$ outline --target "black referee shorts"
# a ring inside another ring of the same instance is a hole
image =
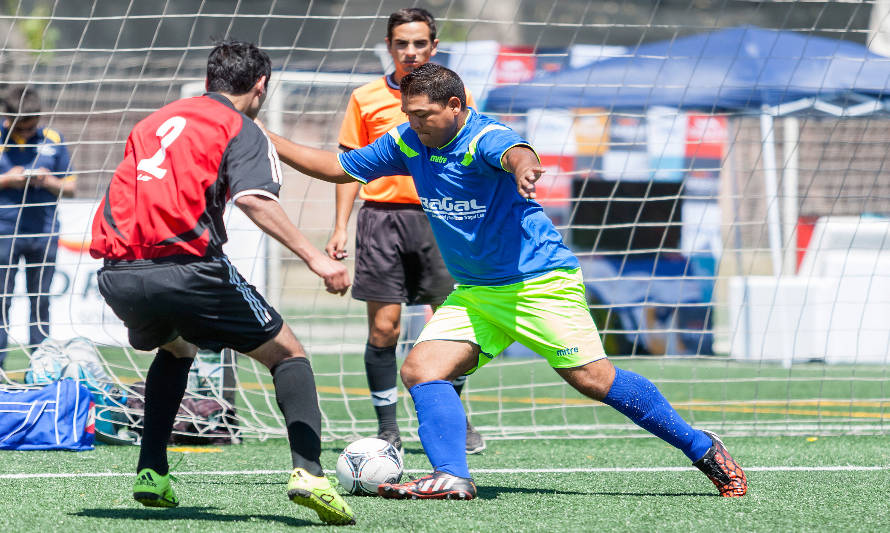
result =
[[[361,208],[357,217],[356,258],[352,297],[358,300],[391,303],[405,303],[409,305],[428,304],[438,305],[452,292],[455,282],[448,272],[435,241],[429,221],[419,205],[366,202]]]
[[[127,327],[130,344],[138,350],[152,350],[179,337],[203,349],[218,351],[227,347],[242,353],[250,352],[277,335],[283,325],[283,319],[237,271],[227,258],[201,258],[186,256],[177,256],[163,259],[107,262],[98,273],[98,287],[105,300]]]

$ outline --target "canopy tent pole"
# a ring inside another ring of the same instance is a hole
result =
[[[268,295],[270,305],[279,310],[281,304],[280,299],[283,284],[281,264],[282,252],[282,245],[264,233],[263,238],[265,242],[267,258],[266,265],[266,295]],[[270,131],[284,133],[284,126],[283,115],[285,108],[285,89],[281,81],[281,73],[277,72],[272,75],[266,111],[266,122]]]
[[[792,275],[796,274],[797,260],[796,230],[799,213],[798,183],[799,179],[798,173],[799,165],[799,122],[797,118],[788,117],[783,120],[784,137],[783,142],[783,197],[782,213],[785,241],[785,249],[783,274]]]
[[[760,117],[762,152],[762,156],[767,214],[768,237],[773,270],[773,274],[778,277],[782,274],[782,242],[779,212],[774,125],[774,118],[764,110]]]

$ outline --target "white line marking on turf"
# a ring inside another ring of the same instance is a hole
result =
[[[539,473],[634,473],[638,472],[647,473],[693,471],[697,470],[692,467],[669,467],[606,467],[572,468],[522,469],[474,469],[473,474],[516,474]],[[772,472],[791,471],[811,472],[842,471],[877,471],[890,470],[890,466],[841,465],[829,466],[758,466],[745,468],[746,472],[768,471]],[[0,479],[70,478],[132,477],[135,473],[105,472],[89,472],[85,473],[36,473],[0,474]],[[241,471],[178,471],[173,474],[177,476],[227,476],[250,475],[280,475],[289,474],[290,470],[243,470]],[[409,469],[405,473],[418,474],[427,474],[429,470]],[[334,470],[325,470],[326,474],[333,474]]]

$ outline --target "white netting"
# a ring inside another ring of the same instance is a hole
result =
[[[885,432],[890,301],[890,181],[885,177],[890,125],[873,72],[890,72],[890,61],[863,52],[870,39],[880,42],[883,2],[560,1],[546,4],[520,1],[445,0],[425,4],[439,19],[440,60],[461,74],[481,105],[529,138],[550,170],[541,187],[544,205],[582,261],[592,309],[616,364],[645,373],[695,423],[742,434],[785,433]],[[272,55],[276,78],[263,117],[270,127],[299,142],[332,150],[351,89],[383,72],[385,20],[401,3],[387,1],[308,2],[242,1],[43,2],[22,0],[0,7],[0,78],[6,86],[28,83],[40,92],[44,105],[42,123],[64,134],[78,182],[76,199],[61,202],[62,239],[51,296],[51,335],[57,339],[88,336],[99,349],[114,384],[134,396],[132,385],[144,379],[151,356],[120,346],[124,332],[102,308],[93,273],[98,264],[82,250],[92,212],[118,162],[129,128],[155,108],[201,88],[212,37],[229,36],[258,43]],[[327,438],[373,434],[376,427],[361,355],[367,334],[364,303],[326,294],[319,280],[294,256],[268,243],[239,213],[232,213],[230,257],[280,310],[314,359]],[[540,359],[515,346],[468,381],[464,399],[475,424],[489,437],[636,434],[632,425],[572,393]],[[267,370],[241,355],[230,374],[231,390],[212,392],[237,410],[222,426],[243,436],[284,435]],[[281,197],[287,212],[316,246],[323,247],[333,225],[333,187],[289,171]],[[24,276],[20,274],[10,315],[10,340],[5,367],[8,380],[22,381],[32,351]],[[670,75],[690,69],[692,81],[705,70],[742,62],[746,56],[779,60],[705,84],[709,98]],[[805,76],[815,64],[815,78],[783,88],[766,87],[775,70]],[[423,321],[424,310],[411,309],[403,327],[407,346]],[[762,38],[726,52],[732,27]],[[805,39],[802,48],[778,46],[765,28]],[[413,407],[405,395],[398,411],[403,430],[414,428]],[[708,33],[721,36],[690,52],[682,39]],[[859,68],[819,69],[840,56]],[[657,63],[650,77],[634,78],[635,67]],[[568,81],[551,78],[574,69],[579,74]],[[495,103],[497,87],[516,91]],[[584,91],[603,95],[599,101],[583,98]],[[824,88],[807,97],[801,88]],[[855,58],[846,46],[862,47]],[[596,70],[615,63],[619,70]]]

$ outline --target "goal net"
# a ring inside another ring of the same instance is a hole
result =
[[[890,78],[884,2],[694,2],[539,2],[463,0],[424,5],[438,17],[440,45],[435,60],[459,72],[481,108],[519,132],[535,146],[547,171],[538,186],[540,201],[581,261],[591,310],[612,361],[650,377],[691,423],[730,435],[887,433],[890,290],[890,182],[885,175],[890,131],[885,94]],[[225,36],[256,42],[272,55],[274,74],[262,117],[269,128],[297,142],[333,151],[350,91],[391,69],[383,42],[388,14],[405,5],[386,0],[331,2],[72,2],[20,0],[0,6],[0,70],[5,90],[27,83],[42,99],[41,124],[61,133],[72,164],[58,175],[77,175],[76,195],[58,202],[59,244],[55,274],[48,292],[28,285],[23,268],[5,270],[8,333],[2,382],[22,383],[40,351],[29,332],[42,323],[29,313],[29,296],[50,299],[49,335],[53,341],[85,338],[100,356],[103,377],[121,394],[98,414],[118,424],[139,410],[125,400],[137,398],[153,355],[129,348],[124,329],[98,295],[94,273],[101,265],[86,253],[91,217],[121,156],[129,129],[150,112],[179,97],[200,94],[212,39]],[[229,210],[227,255],[277,308],[309,352],[317,380],[325,439],[349,439],[377,432],[362,361],[367,331],[365,303],[331,295],[298,258],[265,237],[238,210]],[[611,410],[576,394],[535,353],[515,344],[467,381],[462,399],[474,425],[488,438],[643,436],[644,432]],[[244,355],[203,353],[194,367],[189,391],[196,398],[213,397],[228,409],[216,428],[242,439],[286,435],[267,369]],[[318,248],[324,248],[334,223],[334,187],[287,169],[280,200],[290,217]],[[404,308],[399,354],[407,353],[429,313],[426,308]],[[400,384],[399,421],[405,438],[417,437],[413,405]],[[16,220],[0,239],[42,238]],[[19,148],[14,137],[2,139],[3,158]],[[198,425],[184,425],[183,436],[204,436]],[[8,211],[22,207],[21,196],[0,206]],[[185,409],[179,422],[195,421],[198,415]]]

